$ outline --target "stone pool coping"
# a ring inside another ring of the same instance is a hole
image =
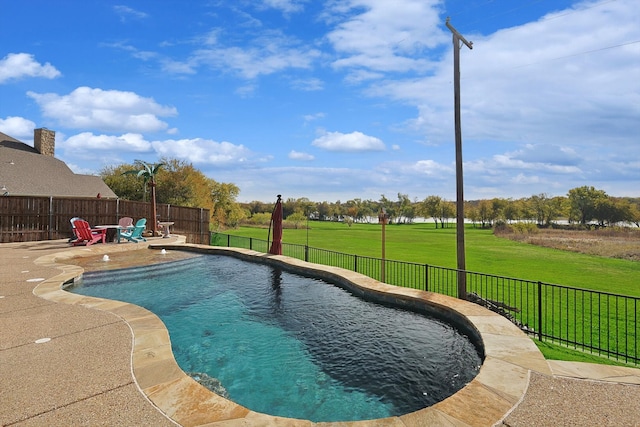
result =
[[[484,348],[485,358],[479,373],[472,381],[457,393],[434,405],[406,415],[375,420],[334,423],[314,423],[310,421],[272,416],[256,412],[214,394],[189,377],[178,367],[172,352],[168,333],[162,321],[152,312],[132,304],[68,293],[61,287],[82,275],[83,269],[77,266],[64,264],[65,260],[79,256],[88,256],[130,249],[131,244],[96,250],[79,249],[41,257],[37,263],[58,267],[62,273],[41,283],[33,291],[35,295],[53,301],[80,305],[110,312],[124,320],[132,330],[134,341],[131,359],[134,378],[139,388],[153,404],[176,423],[186,426],[206,425],[225,426],[257,425],[280,426],[342,425],[347,426],[416,426],[439,425],[464,426],[492,426],[504,419],[523,397],[528,387],[530,370],[552,376],[549,365],[533,342],[513,324],[503,317],[475,304],[438,294],[384,284],[361,274],[339,268],[307,263],[290,257],[271,255],[243,249],[186,244],[181,240],[172,244],[150,244],[149,248],[158,249],[189,250],[201,253],[223,253],[255,258],[264,262],[284,262],[296,269],[310,269],[320,275],[340,276],[364,291],[385,295],[405,301],[420,302],[446,310],[453,310],[468,320],[481,337]],[[135,249],[147,248],[142,244]]]

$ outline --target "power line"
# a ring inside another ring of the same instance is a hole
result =
[[[562,14],[544,18],[535,22],[541,22],[539,23],[550,21],[577,13],[583,12],[587,10],[602,6],[609,3],[615,2],[617,0],[610,0],[606,1],[589,6],[580,9],[572,10]],[[517,27],[501,30],[503,33],[520,29]]]
[[[506,15],[523,9],[527,7],[532,4],[539,3],[544,0],[530,0],[529,2],[522,5],[503,12],[481,18],[466,24],[465,27],[471,26],[477,23],[484,22],[493,18]],[[469,10],[468,8],[467,10],[460,12],[449,14],[447,16],[453,17],[467,13]],[[475,7],[476,9],[486,5],[494,2],[494,0],[490,0]]]
[[[545,0],[532,0],[527,3],[500,13],[495,14],[472,21],[464,25],[465,29],[465,32],[473,32],[468,28],[476,24],[481,22],[485,23],[488,21],[496,21],[494,18],[511,14],[528,7],[531,5],[541,2]],[[566,12],[558,15],[547,17],[535,22],[544,22],[564,17],[608,4],[617,1],[615,0],[606,0],[599,3]],[[466,11],[454,13],[447,15],[452,17],[466,13]],[[494,0],[490,0],[475,7],[477,8],[494,2]],[[516,27],[508,29],[500,30],[506,32],[515,30],[518,28]]]
[[[639,40],[629,42],[620,44],[582,52],[572,54],[554,58],[547,59],[527,64],[511,67],[513,69],[521,68],[548,62],[569,58],[587,54],[593,53],[615,48],[626,46],[638,43],[640,43],[640,40]]]

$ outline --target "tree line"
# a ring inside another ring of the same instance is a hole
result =
[[[588,185],[569,190],[566,196],[549,196],[544,193],[521,199],[497,198],[465,202],[465,218],[482,227],[490,227],[499,221],[507,222],[525,221],[548,227],[561,219],[582,226],[593,224],[604,226],[626,223],[640,227],[640,198],[612,197],[605,192]],[[157,202],[181,206],[206,208],[210,210],[213,229],[232,228],[244,223],[268,224],[274,204],[257,201],[239,204],[236,200],[241,190],[234,184],[218,182],[206,176],[189,162],[170,158],[160,158],[162,166],[154,177]],[[378,222],[379,214],[384,210],[388,223],[395,224],[412,223],[417,218],[431,219],[437,227],[445,228],[456,215],[456,203],[433,194],[421,200],[411,200],[407,194],[398,193],[396,199],[390,199],[383,195],[377,200],[350,199],[345,202],[312,201],[307,198],[288,198],[283,201],[283,215],[287,221],[297,227],[308,220],[343,221],[348,224]],[[100,174],[105,183],[122,199],[147,201],[150,197],[147,182],[130,173],[140,165],[136,163],[104,167]]]
[[[482,227],[490,227],[500,221],[507,223],[522,221],[533,223],[543,227],[552,225],[561,220],[584,227],[595,224],[599,226],[608,226],[621,223],[633,224],[640,228],[640,198],[612,197],[590,185],[570,189],[566,196],[549,196],[544,193],[521,199],[497,198],[465,202],[465,218]],[[394,201],[383,194],[379,200],[352,199],[345,202],[313,202],[306,198],[294,199],[290,198],[283,202],[283,214],[286,219],[298,224],[308,218],[314,220],[364,223],[377,222],[380,212],[384,209],[388,222],[393,224],[412,223],[417,218],[426,218],[432,220],[436,228],[448,226],[450,221],[455,221],[456,205],[454,201],[448,201],[437,195],[431,195],[422,200],[411,200],[407,194],[399,193]],[[241,203],[248,222],[261,223],[267,221],[273,205],[258,201],[247,203]]]

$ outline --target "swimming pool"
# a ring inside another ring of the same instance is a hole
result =
[[[182,261],[141,268],[86,274],[74,291],[82,294],[127,301],[150,309],[164,321],[170,333],[176,360],[184,371],[204,373],[219,380],[233,401],[260,412],[315,421],[329,421],[379,418],[411,412],[439,401],[456,392],[476,375],[481,359],[471,341],[451,326],[434,318],[365,301],[340,288],[328,285],[321,280],[292,274],[272,266],[247,262],[226,256],[208,255]]]

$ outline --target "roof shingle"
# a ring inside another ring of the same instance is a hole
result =
[[[109,188],[99,176],[75,174],[65,163],[51,156],[42,155],[34,148],[5,134],[0,131],[0,187],[10,195],[50,196],[69,197],[95,197],[99,194],[105,198],[117,198],[116,194]]]

